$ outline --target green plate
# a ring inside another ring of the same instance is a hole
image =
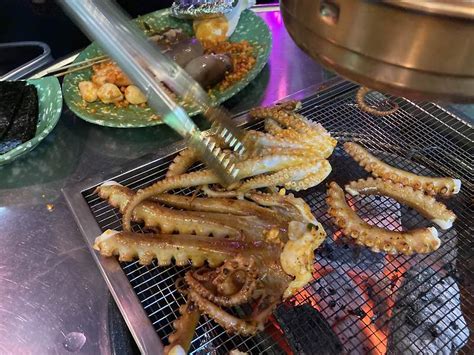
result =
[[[32,139],[3,154],[0,154],[0,165],[6,164],[27,153],[33,149],[51,132],[58,122],[62,109],[62,97],[61,88],[58,79],[54,77],[46,77],[44,78],[27,80],[28,83],[33,85],[37,88],[39,106],[38,111],[39,116],[38,119],[36,134]]]
[[[81,71],[66,75],[63,82],[63,93],[66,104],[79,117],[89,122],[103,126],[125,128],[154,126],[163,122],[153,118],[154,114],[150,108],[142,108],[135,105],[130,105],[126,108],[119,108],[111,104],[104,104],[99,101],[86,104],[79,94],[78,82],[91,79],[92,69],[88,68]],[[251,82],[264,67],[268,59],[271,48],[271,34],[265,22],[250,10],[245,10],[241,15],[240,19],[235,31],[229,40],[235,42],[246,40],[255,48],[256,63],[247,76],[224,91],[220,92],[214,91],[212,100],[214,105],[220,104],[236,94]],[[165,9],[142,16],[134,20],[145,33],[152,34],[170,28],[181,28],[191,36],[193,32],[191,22],[174,18],[169,14],[169,10]],[[104,54],[94,42],[80,53],[75,62],[86,60]],[[188,109],[188,114],[192,116],[201,113],[196,109]]]

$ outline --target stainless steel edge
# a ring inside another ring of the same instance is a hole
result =
[[[73,189],[64,189],[63,193],[88,247],[104,278],[110,291],[128,326],[140,350],[144,354],[154,354],[163,352],[163,346],[132,288],[117,259],[113,258],[105,258],[95,253],[92,247],[95,239],[101,232],[79,190]]]

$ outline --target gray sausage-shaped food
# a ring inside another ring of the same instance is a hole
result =
[[[226,72],[232,70],[232,62],[230,57],[226,54],[210,54],[201,56],[190,61],[185,67],[185,71],[198,82],[200,83],[203,88],[208,88],[220,82],[224,77]]]
[[[203,55],[204,54],[204,50],[200,42],[196,38],[191,38],[177,43],[172,45],[170,50],[165,53],[168,57],[174,61],[183,68],[192,60]]]

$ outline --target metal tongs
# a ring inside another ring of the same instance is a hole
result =
[[[106,52],[144,93],[148,99],[148,104],[153,110],[161,115],[163,121],[182,136],[187,139],[188,145],[198,153],[203,161],[214,171],[224,184],[230,184],[237,178],[238,172],[232,157],[221,150],[210,137],[203,134],[189,117],[183,108],[176,103],[160,86],[160,81],[166,85],[184,101],[196,105],[212,124],[212,128],[236,153],[241,154],[245,151],[244,140],[245,133],[233,123],[229,115],[224,109],[212,107],[208,95],[197,82],[193,79],[177,64],[164,55],[155,45],[148,40],[144,34],[112,0],[59,0],[63,7],[80,28]]]

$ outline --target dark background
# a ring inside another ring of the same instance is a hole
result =
[[[63,12],[59,7],[54,0],[0,0],[0,43],[22,41],[39,41],[47,43],[51,48],[53,57],[57,59],[66,55],[71,52],[84,47],[90,42],[75,26]],[[172,0],[115,0],[133,17],[144,14],[160,9],[168,7],[172,4]],[[259,3],[271,3],[276,1],[266,0],[256,2]]]

